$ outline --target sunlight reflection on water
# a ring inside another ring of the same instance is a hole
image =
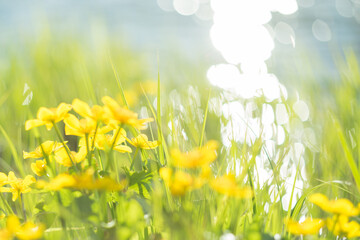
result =
[[[278,189],[275,185],[274,176],[269,164],[269,158],[276,163],[282,159],[279,175],[283,182],[283,191],[282,205],[285,210],[289,208],[293,184],[295,183],[294,195],[291,202],[292,208],[301,194],[306,178],[304,154],[305,148],[302,142],[304,135],[304,127],[302,122],[308,121],[310,114],[307,104],[298,97],[296,102],[290,107],[287,102],[288,92],[285,86],[281,84],[276,75],[268,71],[266,61],[270,58],[275,47],[275,39],[282,44],[288,44],[295,48],[296,37],[294,30],[289,24],[280,21],[274,26],[269,25],[274,12],[286,15],[294,14],[298,9],[297,0],[189,0],[158,0],[159,7],[166,11],[175,11],[182,15],[204,15],[204,20],[212,18],[213,23],[209,31],[209,35],[213,45],[222,55],[224,62],[213,65],[208,68],[206,75],[211,84],[224,90],[223,96],[217,99],[212,98],[209,103],[209,108],[218,115],[222,115],[227,120],[221,121],[221,131],[222,141],[225,147],[230,148],[234,142],[253,145],[257,139],[261,138],[264,144],[261,153],[256,158],[257,175],[254,180],[261,188],[268,186],[271,192],[272,200],[276,202],[281,199],[276,199]],[[329,36],[325,25],[316,22],[313,31],[320,41],[327,41]],[[237,174],[242,173],[241,159],[237,159],[229,164],[228,171],[232,170]],[[286,140],[289,146],[284,156],[280,156],[284,149],[280,147]],[[303,6],[311,6],[313,1],[300,1]],[[309,130],[306,137],[314,142],[314,137]],[[301,176],[294,179],[298,170]],[[260,105],[257,99],[263,99]]]

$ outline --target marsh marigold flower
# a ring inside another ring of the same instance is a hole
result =
[[[125,142],[126,135],[126,131],[124,129],[120,129],[120,132],[119,132],[116,137],[116,132],[118,132],[118,129],[115,129],[113,135],[109,134],[99,134],[96,136],[95,143],[95,147],[96,147],[101,150],[108,151],[112,148],[112,149],[122,153],[127,152],[132,152],[131,148],[125,145],[121,144]]]
[[[12,194],[12,201],[16,201],[16,200],[21,194],[30,192],[31,190],[30,185],[36,182],[35,178],[33,176],[29,175],[26,176],[25,179],[17,178],[14,173],[15,172],[10,171],[8,175],[7,185],[8,184],[11,186],[9,187],[4,187],[0,188],[0,192],[11,192]]]
[[[87,103],[78,99],[74,99],[72,103],[73,110],[81,116],[85,118],[89,118],[95,121],[95,122],[102,121],[103,119],[104,113],[104,108],[98,105],[94,105],[91,109]]]
[[[23,157],[24,159],[33,158],[41,158],[46,157],[43,155],[49,156],[55,151],[64,146],[60,143],[59,143],[52,141],[46,141],[39,146],[33,151],[31,152],[27,152],[23,151]]]
[[[41,224],[35,224],[31,222],[27,222],[23,224],[21,224],[17,216],[13,215],[10,215],[7,219],[6,224],[6,228],[0,230],[0,239],[3,240],[13,239],[14,236],[18,239],[23,240],[33,240],[40,239],[43,235],[43,233],[45,229],[45,225]]]
[[[189,190],[190,190],[194,181],[192,176],[182,171],[176,171],[174,175],[172,170],[168,168],[161,168],[159,171],[160,176],[164,181],[165,183],[169,188],[173,196],[183,196]]]
[[[173,149],[171,152],[171,156],[174,161],[174,165],[178,167],[190,168],[194,168],[203,166],[209,164],[215,160],[217,156],[216,151],[218,147],[218,143],[217,142],[212,140],[208,142],[205,146],[198,148],[195,149],[189,152],[184,153],[180,152],[181,151],[177,149]]]
[[[70,104],[62,103],[60,103],[57,108],[48,108],[42,107],[38,110],[36,119],[28,120],[25,123],[25,130],[29,130],[35,127],[45,125],[48,131],[53,127],[53,124],[58,122],[64,119],[65,116],[71,109],[72,108]]]
[[[354,216],[359,215],[359,208],[355,207],[351,201],[347,199],[342,198],[342,199],[333,200],[329,200],[326,196],[320,193],[315,193],[317,194],[314,194],[309,197],[309,201],[317,205],[323,210],[330,213],[339,214],[347,216]]]
[[[291,219],[292,218],[286,218],[284,222],[285,222],[285,225],[288,232],[295,235],[313,235],[318,234],[320,229],[325,225],[324,221],[321,219],[316,219],[307,218],[302,222],[300,223]]]
[[[104,120],[105,123],[111,125],[115,126],[121,124],[125,124],[133,127],[140,130],[146,129],[146,123],[153,121],[153,119],[152,118],[142,119],[138,119],[138,114],[128,109],[121,107],[115,100],[108,96],[106,96],[102,98],[102,102],[105,104],[104,109],[104,115],[106,116]]]
[[[65,134],[68,135],[83,136],[91,134],[95,132],[96,126],[96,122],[93,120],[89,118],[80,119],[76,118],[73,114],[67,114],[65,118],[64,117],[65,129]]]
[[[42,176],[46,174],[46,167],[47,169],[46,161],[44,160],[37,160],[36,162],[31,164],[31,168],[34,173],[39,176]]]
[[[8,182],[8,177],[5,173],[1,172],[0,173],[0,187],[7,184]]]
[[[68,154],[65,148],[63,147],[56,151],[54,157],[55,161],[64,166],[69,167],[73,166],[72,160],[75,164],[81,162],[85,159],[87,155],[87,151],[85,147],[80,147],[78,152],[70,151],[71,159],[70,159]]]
[[[344,235],[348,238],[360,237],[360,224],[355,221],[349,221],[348,217],[344,215],[339,215],[341,216],[333,216],[333,218],[328,218],[326,222],[327,226],[328,229],[333,232],[334,235]]]
[[[210,182],[210,185],[213,189],[221,194],[234,197],[241,198],[250,198],[254,195],[250,187],[241,187],[237,185],[235,177],[233,174],[228,174],[214,179]]]
[[[128,142],[132,145],[138,148],[145,149],[153,149],[159,146],[159,141],[149,141],[147,136],[144,134],[139,134],[138,136],[134,138],[128,139]]]
[[[95,190],[116,191],[120,191],[124,189],[126,185],[126,181],[125,180],[119,183],[115,181],[108,177],[99,178],[95,179],[94,175],[94,171],[92,169],[88,169],[86,172],[79,175],[71,175],[66,173],[60,174],[54,178],[48,183],[43,181],[39,181],[38,187],[43,188],[48,190],[57,191],[66,188],[81,190]]]

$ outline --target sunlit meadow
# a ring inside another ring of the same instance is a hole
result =
[[[329,71],[326,65],[315,53],[303,46],[300,66],[293,64],[281,72],[282,82],[273,72],[277,71],[277,58],[270,58],[275,45],[267,24],[275,12],[286,15],[296,14],[299,7],[296,1],[278,1],[277,5],[268,4],[258,12],[258,5],[228,1],[227,5],[215,0],[201,3],[211,2],[213,20],[209,33],[213,44],[224,60],[209,64],[207,59],[196,63],[186,60],[180,51],[174,51],[174,66],[170,66],[158,52],[151,65],[140,51],[131,50],[128,43],[116,40],[102,32],[103,41],[91,43],[70,35],[64,36],[44,26],[33,40],[22,39],[17,43],[7,43],[6,50],[1,53],[0,78],[0,240],[4,239],[202,239],[206,240],[265,239],[356,239],[360,237],[360,142],[358,137],[360,109],[360,70],[356,52],[348,48],[344,51],[333,47],[332,58],[335,67]],[[179,14],[212,19],[205,11],[197,12],[197,1],[188,0],[188,5],[176,0],[171,6],[164,0],[160,0],[156,3],[166,12],[171,7]],[[323,22],[316,22],[313,31],[318,41],[331,41],[328,32],[315,28]],[[290,30],[290,36],[281,35],[277,40],[295,48],[295,37]],[[232,25],[232,21],[242,22],[250,18],[249,24]],[[277,28],[287,27],[284,23]],[[239,26],[240,32],[233,31]],[[332,72],[326,75],[318,73]]]

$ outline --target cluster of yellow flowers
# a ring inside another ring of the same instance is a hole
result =
[[[216,160],[217,156],[218,143],[212,139],[205,146],[191,150],[193,151],[183,153],[177,149],[173,149],[170,153],[173,162],[173,166],[180,169],[176,170],[166,167],[160,169],[159,174],[174,196],[183,196],[188,191],[202,187],[204,184],[209,183],[214,190],[224,195],[242,198],[248,198],[252,197],[252,190],[248,187],[242,187],[238,186],[234,175],[230,174],[214,178],[211,171],[210,164]],[[194,176],[182,170],[180,170],[182,168],[195,170],[199,168],[201,169],[198,176]]]
[[[23,179],[16,177],[14,171],[7,174],[0,172],[0,192],[11,192],[13,201],[19,199],[22,206],[22,194],[30,192],[32,184],[37,183],[36,187],[49,191],[58,191],[64,188],[89,191],[93,190],[120,191],[126,188],[127,183],[126,179],[117,182],[108,176],[96,174],[95,170],[104,170],[101,162],[92,164],[93,154],[95,149],[109,152],[113,150],[124,153],[133,152],[126,142],[138,149],[153,149],[160,145],[160,141],[149,141],[147,136],[138,131],[146,129],[146,123],[153,121],[153,118],[138,119],[138,115],[126,108],[121,107],[115,100],[107,96],[102,98],[103,106],[96,105],[91,107],[86,103],[78,99],[74,99],[72,104],[60,103],[57,108],[48,108],[42,107],[38,110],[36,119],[32,119],[25,122],[25,129],[27,130],[44,125],[48,131],[54,128],[60,142],[50,141],[43,142],[33,151],[29,152],[23,151],[23,159],[36,159],[31,165],[31,169],[38,177],[47,177],[48,181],[41,179],[37,181],[33,176],[28,175]],[[44,225],[37,225],[31,222],[20,223],[19,219],[14,215],[7,216],[6,228],[0,230],[0,239],[37,239],[41,238],[45,229]],[[72,135],[80,137],[77,151],[71,151],[59,130],[57,123],[62,121],[65,125],[65,135]],[[123,126],[127,126],[135,129],[138,135],[132,138],[128,138]],[[75,173],[70,171],[60,172],[61,167],[56,167],[55,162],[65,167],[74,167]],[[74,115],[70,113],[71,109],[83,118],[79,119]],[[26,218],[26,213],[23,205],[22,207]],[[84,159],[89,159],[87,165]]]
[[[97,179],[94,178],[94,171],[91,167],[83,173],[78,175],[73,175],[66,173],[59,174],[55,178],[51,179],[48,183],[44,181],[38,181],[37,187],[42,188],[47,190],[56,191],[60,190],[64,188],[68,188],[80,190],[99,190],[116,191],[120,191],[124,189],[126,185],[126,179],[119,183],[108,177],[104,177]]]
[[[70,151],[64,140],[60,143],[51,141],[47,141],[43,143],[32,152],[23,154],[25,159],[30,158],[45,158],[34,162],[31,166],[34,173],[39,176],[46,175],[47,163],[53,159],[58,163],[64,166],[69,167],[83,162],[86,157],[91,161],[91,154],[95,148],[106,151],[113,150],[121,152],[132,152],[131,148],[123,143],[126,141],[137,148],[150,149],[157,147],[160,143],[157,141],[149,141],[146,135],[140,134],[134,138],[130,139],[126,137],[126,131],[120,126],[125,125],[133,127],[138,130],[142,130],[146,128],[146,123],[153,121],[153,118],[142,119],[138,119],[138,115],[128,109],[122,107],[111,97],[106,96],[101,99],[105,106],[96,105],[91,107],[86,103],[78,99],[74,99],[72,104],[61,103],[57,108],[48,108],[42,107],[38,110],[36,119],[26,121],[24,129],[29,130],[35,127],[45,125],[49,131],[54,127],[58,134],[57,122],[63,121],[65,125],[65,134],[81,137],[78,152]],[[72,109],[83,118],[79,119],[74,115],[68,112]],[[112,131],[112,135],[108,133]]]
[[[316,219],[306,218],[304,222],[299,223],[291,219],[286,219],[285,222],[288,232],[295,235],[311,235],[318,234],[320,229],[325,226],[331,231],[333,235],[345,237],[349,238],[360,237],[360,224],[354,220],[350,221],[348,217],[354,217],[360,215],[360,203],[356,206],[349,200],[344,198],[335,200],[330,200],[324,195],[320,193],[316,193],[309,197],[309,201],[318,206],[323,210],[329,213],[333,214],[333,216],[329,218],[325,219]]]
[[[13,215],[11,215],[7,217],[6,226],[6,228],[2,229],[0,229],[0,239],[3,240],[10,240],[16,237],[16,239],[27,240],[33,240],[41,238],[46,227],[42,224],[36,224],[32,222],[26,222],[23,224],[20,223],[20,221],[17,216]]]
[[[14,173],[11,170],[7,176],[5,173],[0,172],[0,192],[11,192],[12,194],[12,200],[15,201],[22,195],[20,194],[26,193],[31,191],[30,185],[36,182],[35,178],[33,176],[29,175],[24,178],[25,179],[17,178]],[[10,185],[10,187],[2,187],[5,185]]]

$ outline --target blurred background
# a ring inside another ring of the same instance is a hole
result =
[[[17,144],[17,148],[22,150],[23,140],[34,141],[23,137],[23,122],[34,115],[40,106],[54,106],[61,101],[71,102],[74,96],[92,103],[99,103],[102,96],[109,94],[115,97],[119,92],[117,79],[121,80],[126,90],[131,89],[126,97],[135,99],[135,109],[143,117],[150,115],[143,106],[149,105],[136,82],[157,79],[158,72],[166,90],[167,99],[163,101],[168,104],[162,112],[169,115],[163,122],[170,133],[176,127],[184,145],[197,145],[204,115],[204,110],[208,103],[210,113],[205,135],[210,139],[220,139],[227,150],[237,144],[251,145],[259,138],[263,141],[264,149],[256,158],[259,163],[257,183],[262,187],[267,182],[274,187],[274,179],[269,170],[272,166],[271,160],[278,164],[279,174],[285,181],[285,195],[282,200],[283,208],[288,210],[292,184],[296,182],[295,196],[297,200],[307,184],[318,185],[318,179],[334,180],[349,178],[348,167],[344,161],[340,166],[337,161],[343,157],[329,112],[339,118],[346,136],[357,155],[355,134],[359,126],[353,127],[360,113],[358,91],[360,84],[360,77],[357,59],[360,53],[360,0],[131,0],[62,0],[35,1],[13,0],[0,2],[0,122]],[[156,109],[156,90],[148,88],[151,102]],[[229,167],[239,172],[241,161],[237,159]],[[301,172],[301,180],[294,179],[297,171]],[[210,98],[207,93],[211,85],[214,90]],[[169,145],[178,144],[171,140],[169,133]]]
[[[264,0],[245,1],[229,0],[120,0],[38,1],[32,2],[20,0],[13,1],[0,1],[0,42],[3,46],[0,51],[4,52],[9,44],[20,43],[25,39],[36,39],[46,28],[56,34],[57,39],[65,38],[70,35],[79,37],[83,43],[95,45],[110,38],[121,43],[145,56],[156,73],[157,69],[157,54],[161,62],[160,66],[167,70],[167,65],[174,65],[180,56],[187,61],[202,64],[204,77],[208,69],[219,64],[240,64],[240,72],[261,71],[266,66],[283,82],[287,81],[284,77],[284,68],[288,72],[293,71],[295,75],[308,73],[300,70],[310,64],[302,57],[317,57],[325,67],[319,68],[316,74],[331,77],[334,73],[333,54],[335,50],[340,52],[345,48],[351,48],[358,54],[359,44],[360,0]],[[230,71],[231,66],[221,66],[217,71]],[[214,84],[217,80],[210,79]]]

